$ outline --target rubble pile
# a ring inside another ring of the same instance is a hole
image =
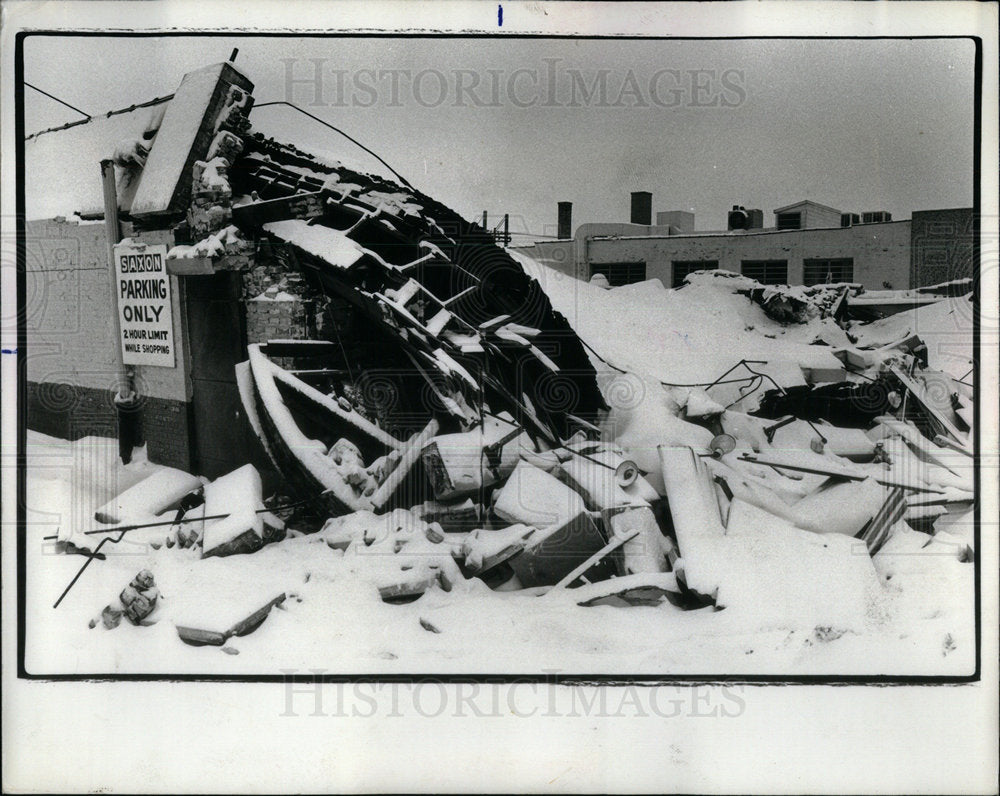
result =
[[[256,424],[272,428],[261,436],[287,485],[313,478],[312,513],[285,512],[285,523],[264,505],[259,477],[251,465],[188,492],[192,477],[165,468],[103,507],[99,519],[109,523],[161,516],[159,535],[172,515],[166,545],[201,558],[247,554],[300,538],[316,544],[314,556],[337,555],[343,575],[371,585],[386,604],[408,603],[427,593],[474,592],[473,582],[500,593],[517,592],[538,597],[568,591],[578,607],[666,605],[677,612],[707,607],[768,616],[777,600],[816,600],[834,591],[843,616],[862,616],[871,593],[883,588],[876,570],[881,550],[936,543],[962,563],[975,560],[972,536],[950,534],[947,518],[969,510],[974,497],[971,418],[964,386],[955,381],[947,401],[927,388],[945,383],[940,372],[927,369],[905,344],[855,352],[872,363],[851,382],[775,389],[753,413],[726,408],[712,396],[718,388],[665,388],[631,409],[612,408],[601,423],[552,444],[504,411],[473,419],[464,430],[449,431],[436,419],[404,441],[387,434],[344,401],[302,384],[282,392],[294,377],[253,347],[242,384],[258,392]],[[188,643],[218,645],[258,627],[287,593],[255,594],[224,618],[176,618],[179,636]],[[319,427],[295,417],[306,406],[326,414],[328,443],[302,432]],[[792,562],[810,572],[808,586],[788,571]],[[855,405],[857,422],[830,423],[829,417],[849,418]]]
[[[283,274],[260,295],[274,301],[285,288],[307,293],[318,317],[314,340],[277,339],[251,345],[236,374],[246,416],[276,474],[279,489],[265,501],[260,474],[249,464],[213,482],[162,468],[97,512],[102,541],[145,540],[161,555],[180,556],[207,571],[229,556],[266,557],[270,549],[307,545],[316,561],[338,561],[338,576],[367,585],[387,604],[405,603],[430,594],[497,592],[595,607],[658,606],[677,612],[705,608],[768,617],[782,601],[823,604],[824,616],[864,617],[867,596],[884,586],[874,566],[882,550],[933,542],[935,526],[973,506],[974,420],[972,383],[935,363],[921,337],[897,317],[866,325],[848,314],[859,285],[772,286],[720,271],[692,275],[679,291],[648,283],[612,289],[553,280],[496,245],[490,233],[408,186],[313,156],[252,131],[246,117],[253,97],[234,86],[218,118],[207,156],[194,162],[187,243],[170,251],[173,259],[208,258],[215,264]],[[224,596],[229,582],[165,602],[133,585],[120,598],[128,617],[170,616],[184,642],[219,646],[254,631],[296,591],[269,581],[235,599]],[[955,558],[966,563],[976,555],[971,535],[955,536]],[[688,323],[656,302],[685,303],[700,314]],[[566,319],[571,304],[585,315]],[[913,312],[940,312],[935,303]]]

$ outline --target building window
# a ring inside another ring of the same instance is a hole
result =
[[[853,258],[841,258],[837,259],[804,259],[803,284],[808,285],[831,283],[849,283],[854,281]]]
[[[862,213],[862,223],[868,224],[871,223],[886,223],[891,221],[891,214],[885,211],[872,211]]]
[[[591,264],[591,277],[595,274],[602,274],[607,278],[609,283],[612,287],[646,281],[646,262],[633,262]]]
[[[714,270],[718,268],[718,260],[706,260],[676,261],[672,261],[672,282],[671,287],[676,288],[682,286],[686,277],[691,273],[704,270]]]
[[[777,213],[777,230],[794,230],[801,229],[801,212]]]
[[[741,265],[741,273],[745,276],[764,284],[787,284],[787,260],[742,260]]]

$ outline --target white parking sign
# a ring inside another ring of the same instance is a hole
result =
[[[170,278],[165,267],[167,247],[163,245],[136,245],[123,243],[115,246],[116,297],[121,335],[123,364],[175,367],[174,343]]]

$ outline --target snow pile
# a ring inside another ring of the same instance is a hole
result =
[[[565,316],[575,331],[600,357],[618,369],[672,384],[709,384],[743,358],[786,363],[805,368],[838,367],[841,363],[833,356],[831,346],[851,346],[851,340],[832,318],[815,317],[802,324],[783,325],[772,319],[743,292],[756,282],[725,272],[696,273],[689,276],[689,284],[678,290],[667,289],[656,279],[606,290],[574,279],[511,250],[511,254],[536,278],[552,301],[554,308]],[[812,345],[819,338],[827,345]],[[594,366],[608,370],[599,360]]]
[[[718,546],[712,569],[720,584],[716,603],[741,617],[749,627],[760,628],[771,625],[833,628],[840,632],[863,632],[880,598],[881,588],[874,567],[863,542],[837,534],[814,534],[792,526],[759,509],[739,504],[749,514],[738,518],[731,515],[724,539]]]
[[[452,567],[469,535],[442,533],[410,512],[359,512],[329,521],[320,532],[304,536],[295,533],[250,555],[198,559],[196,551],[132,545],[127,552],[92,564],[57,611],[50,606],[84,561],[78,556],[50,556],[36,538],[52,531],[80,500],[91,517],[95,506],[157,466],[140,462],[116,466],[114,440],[58,441],[29,431],[27,583],[27,669],[32,672],[265,673],[321,665],[331,673],[402,673],[420,671],[512,674],[553,669],[563,672],[723,673],[964,674],[972,670],[976,636],[971,607],[975,570],[959,559],[959,546],[901,528],[873,559],[854,551],[849,537],[808,534],[771,521],[727,530],[728,555],[718,571],[725,610],[682,610],[666,602],[638,607],[584,606],[580,604],[639,585],[676,590],[673,573],[618,578],[540,598],[530,593],[495,591],[476,578],[466,579]],[[154,573],[161,595],[158,622],[145,628],[124,623],[113,632],[87,623],[141,568]],[[216,646],[191,646],[178,639],[177,624],[225,633],[281,594],[288,595],[252,634],[228,637],[226,655]],[[484,558],[531,530],[477,531]],[[422,581],[434,584],[412,603],[384,602],[380,590]],[[971,516],[949,515],[950,538],[972,537]],[[76,470],[75,484],[45,462],[65,462],[91,463]]]
[[[972,381],[969,372],[973,367],[973,320],[975,312],[971,293],[962,297],[948,298],[914,309],[898,313],[871,323],[852,327],[851,332],[856,337],[858,346],[864,348],[877,348],[895,343],[917,334],[927,346],[929,364],[931,368],[944,371],[955,378]]]

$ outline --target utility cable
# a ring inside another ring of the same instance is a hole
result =
[[[252,105],[251,111],[265,107],[282,105],[289,107],[297,111],[342,135],[350,141],[375,158],[390,171],[401,182],[407,187],[413,189],[412,185],[394,169],[382,158],[373,151],[337,127],[294,104],[286,101],[274,101]]]

